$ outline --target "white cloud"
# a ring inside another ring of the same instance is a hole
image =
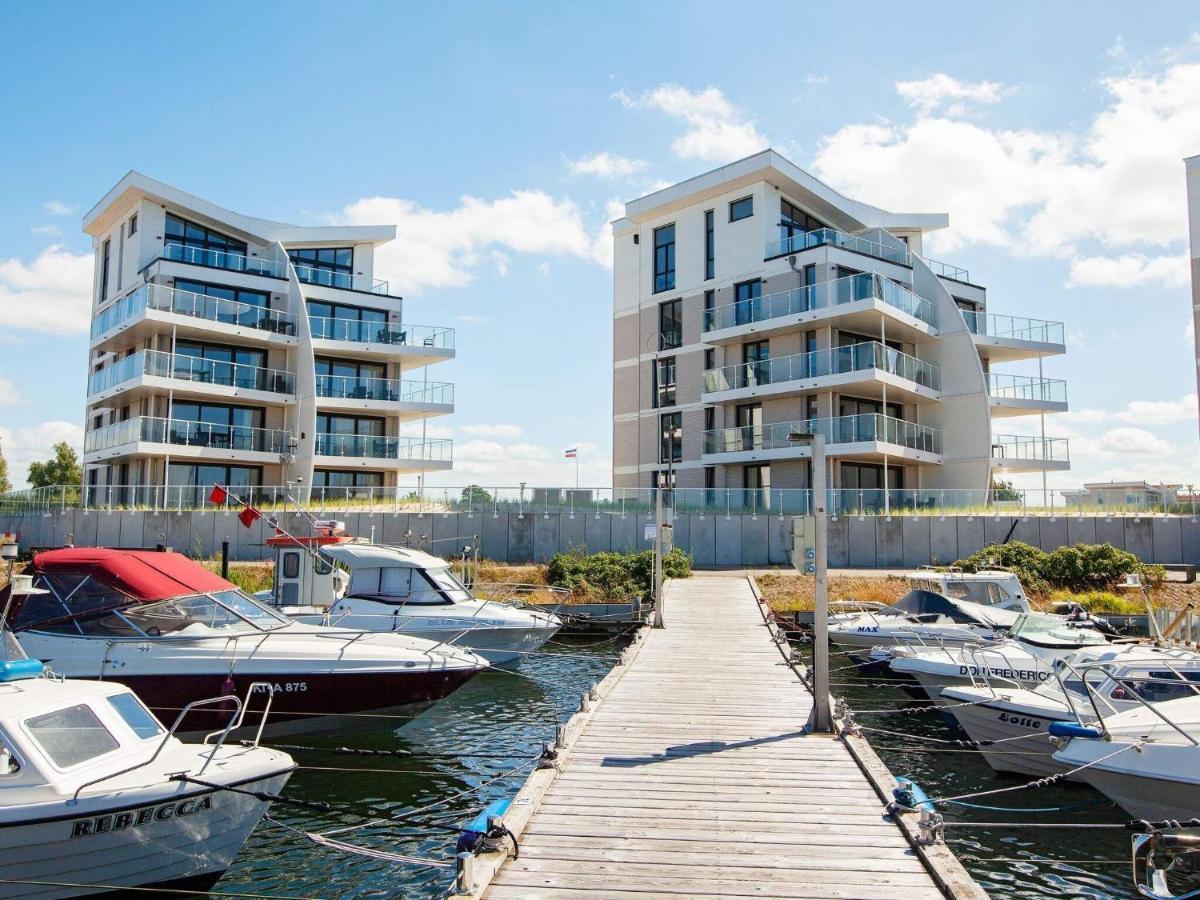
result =
[[[67,216],[73,214],[77,208],[58,200],[51,200],[44,203],[43,207],[45,211],[53,215],[60,216]]]
[[[403,291],[418,292],[426,288],[461,287],[473,281],[475,268],[488,259],[504,273],[510,253],[576,257],[603,265],[611,265],[611,260],[598,257],[594,235],[590,234],[579,208],[570,199],[553,197],[539,190],[520,190],[490,202],[465,195],[457,208],[446,211],[429,210],[408,199],[382,197],[364,198],[345,208],[337,220],[349,224],[396,223],[397,239],[379,247],[376,253],[376,272]]]
[[[16,258],[0,260],[0,305],[7,328],[75,334],[86,332],[89,327],[93,262],[91,253],[75,254],[58,245],[52,245],[41,252],[33,262],[28,264]]]
[[[568,162],[568,170],[575,175],[590,175],[607,179],[614,179],[628,176],[647,169],[648,163],[642,160],[629,158],[603,151],[580,159]]]
[[[687,130],[672,141],[672,151],[679,159],[694,159],[713,162],[729,162],[765,149],[770,144],[752,121],[717,88],[709,87],[701,91],[691,91],[679,85],[664,83],[634,99],[621,90],[612,96],[625,106],[656,109],[686,124]]]
[[[1176,448],[1168,441],[1142,428],[1123,427],[1108,430],[1095,440],[1094,446],[1085,448],[1085,454],[1090,453],[1123,455],[1148,456],[1166,458],[1175,454]]]
[[[1134,400],[1117,410],[1105,410],[1089,408],[1074,409],[1055,417],[1054,421],[1072,424],[1084,424],[1118,422],[1147,427],[1170,425],[1196,420],[1198,413],[1197,394],[1190,393],[1175,400]]]
[[[0,376],[0,406],[8,406],[17,405],[24,402],[23,398],[18,388],[7,378]]]
[[[994,104],[1011,91],[999,82],[963,82],[944,73],[938,73],[922,80],[897,82],[895,86],[899,94],[922,115],[929,115],[944,106],[944,114],[952,116],[962,116],[970,106]]]
[[[1187,254],[1150,257],[1141,253],[1130,253],[1115,257],[1096,256],[1090,257],[1078,257],[1071,260],[1067,287],[1101,287],[1124,288],[1158,284],[1167,287],[1186,287],[1190,280],[1190,266]]]
[[[58,420],[52,420],[37,425],[13,429],[0,427],[0,446],[8,465],[10,479],[17,488],[26,485],[29,464],[33,462],[43,462],[51,458],[53,445],[64,440],[81,454],[83,441],[83,429],[79,424]]]
[[[509,486],[525,481],[530,487],[553,486],[575,486],[575,460],[563,457],[563,447],[551,447],[529,442],[505,443],[499,440],[476,439],[455,445],[454,467],[451,472],[436,476],[437,481],[459,485],[474,483],[486,486],[504,485]],[[577,445],[580,453],[580,483],[584,486],[607,486],[611,478],[610,458],[590,442],[582,442]]]
[[[435,424],[428,420],[416,420],[398,423],[397,430],[398,435],[408,437],[423,437],[428,440],[452,438],[454,433],[451,426]]]
[[[522,430],[520,426],[512,424],[476,424],[459,426],[459,430],[470,435],[482,437],[515,438],[521,436]]]
[[[1165,247],[1184,241],[1186,221],[1180,159],[1195,152],[1200,126],[1200,64],[1177,63],[1155,73],[1137,69],[1100,82],[1108,103],[1082,129],[1060,133],[1033,129],[1001,129],[964,121],[949,108],[905,123],[850,124],[822,140],[813,167],[815,174],[842,190],[894,210],[937,210],[950,212],[951,228],[930,238],[938,251],[970,243],[991,244],[1026,253],[1077,257],[1077,242],[1090,239],[1110,248]],[[928,105],[938,96],[930,87],[923,94],[908,87],[910,96]],[[994,92],[976,87],[970,92],[976,101],[988,101]],[[1096,272],[1097,262],[1084,267]],[[1163,264],[1155,264],[1156,279]]]

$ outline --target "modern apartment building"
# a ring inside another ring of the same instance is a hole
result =
[[[998,475],[1067,469],[1068,441],[1045,436],[1045,414],[1067,410],[1065,382],[1041,377],[1042,358],[1066,352],[1063,324],[991,312],[984,289],[965,270],[923,257],[923,236],[948,225],[948,215],[891,213],[843,196],[774,152],[769,150],[626,203],[625,216],[614,222],[614,486],[647,488],[664,483],[670,469],[678,489],[738,489],[754,503],[770,504],[770,489],[809,487],[809,449],[788,437],[795,431],[820,431],[827,439],[830,486],[883,502],[884,486],[892,489],[888,502],[931,503],[957,489],[978,499]],[[1038,375],[1005,372],[1006,364],[1036,359]],[[1012,416],[1034,417],[1018,430],[1004,427]]]
[[[212,483],[241,487],[291,484],[338,492],[383,492],[404,476],[451,467],[451,441],[424,439],[421,424],[429,417],[453,412],[453,385],[429,380],[427,366],[455,356],[453,329],[411,324],[404,318],[402,300],[372,274],[375,248],[395,238],[394,226],[294,226],[236,213],[131,171],[84,217],[84,230],[92,237],[96,260],[89,354],[84,459],[86,488],[127,502],[166,503],[205,494]]]
[[[1193,339],[1196,361],[1197,395],[1200,399],[1200,155],[1185,159],[1185,172],[1190,244],[1190,266],[1192,293]]]

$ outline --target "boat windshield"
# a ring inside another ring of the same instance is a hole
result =
[[[122,610],[119,615],[142,634],[152,637],[170,634],[195,634],[216,629],[225,633],[269,631],[286,626],[288,620],[236,590],[231,590],[142,604]]]
[[[465,586],[458,580],[449,567],[433,568],[425,569],[424,572],[431,582],[454,602],[468,602],[471,598],[469,592]]]
[[[1104,635],[1092,629],[1073,627],[1064,618],[1038,613],[1022,613],[1013,626],[1011,632],[1011,637],[1042,645],[1046,643],[1082,645],[1105,644],[1107,641]]]

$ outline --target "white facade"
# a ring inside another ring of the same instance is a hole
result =
[[[1192,288],[1194,339],[1198,393],[1200,398],[1200,156],[1194,156],[1185,160],[1186,185],[1190,243],[1190,264]]]
[[[410,324],[402,316],[402,300],[373,275],[374,248],[395,238],[394,226],[315,227],[287,225],[237,214],[132,171],[83,220],[96,254],[85,427],[85,486],[126,502],[168,502],[206,493],[212,483],[241,487],[295,483],[305,487],[366,491],[394,487],[401,474],[451,468],[452,442],[422,438],[424,419],[453,412],[453,385],[428,380],[428,365],[455,357],[453,329]]]
[[[963,270],[921,258],[923,235],[948,225],[947,215],[889,213],[844,197],[769,150],[627,203],[625,217],[614,222],[614,486],[648,488],[657,483],[672,451],[677,488],[753,490],[808,487],[808,448],[787,440],[791,431],[819,429],[826,435],[832,488],[877,492],[885,485],[908,492],[988,489],[994,475],[1068,468],[1067,441],[1044,438],[1044,415],[1067,409],[1065,382],[1039,376],[1005,374],[1004,363],[1043,357],[1066,352],[1062,323],[991,314],[984,289]],[[1017,416],[1039,416],[1032,428],[1040,437],[1007,436],[1004,419]]]

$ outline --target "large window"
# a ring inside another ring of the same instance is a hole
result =
[[[675,289],[675,225],[671,224],[654,230],[654,285],[653,289],[654,293]]]
[[[258,328],[266,328],[282,333],[294,333],[294,323],[269,316],[270,296],[267,292],[225,286],[177,278],[174,283],[175,292],[171,297],[172,311],[225,323]]]
[[[798,207],[781,197],[780,206],[779,236],[781,241],[786,241],[796,235],[826,227],[822,222],[806,213]]]
[[[705,280],[715,278],[715,241],[714,210],[707,210],[705,214]]]
[[[671,461],[677,462],[682,460],[682,412],[667,413],[660,416],[660,429],[661,433],[660,448],[660,463]]]
[[[881,490],[884,486],[884,466],[871,464],[843,462],[841,466],[841,488],[851,490]],[[887,487],[891,489],[903,489],[903,469],[890,465],[887,469]]]
[[[183,219],[171,213],[166,213],[165,243],[181,244],[186,247],[217,253],[225,253],[245,256],[247,252],[247,244],[211,229]],[[223,263],[218,263],[223,267],[230,267]],[[218,265],[214,262],[205,264]],[[203,255],[199,261],[203,262]]]
[[[659,407],[666,407],[676,405],[676,357],[669,357],[664,359],[657,360],[655,364],[655,405]]]
[[[317,418],[317,432],[324,434],[359,435],[382,436],[385,432],[385,419],[375,417],[363,417],[325,413],[318,413]]]
[[[762,282],[758,279],[739,283],[734,286],[735,318],[735,324],[743,324],[754,321],[757,304],[753,302],[761,297]]]
[[[323,357],[315,357],[316,384],[318,396],[386,400],[396,400],[394,384],[386,379],[386,368],[385,364]]]
[[[387,313],[382,310],[308,299],[307,304],[313,338],[387,343],[391,341],[392,332],[387,328]],[[403,332],[395,332],[400,335],[403,341]]]
[[[732,222],[751,217],[753,214],[753,196],[748,196],[729,203],[729,221]]]
[[[190,380],[249,389],[272,391],[278,390],[285,391],[287,387],[286,378],[280,373],[271,373],[265,370],[266,354],[261,350],[187,341],[177,341],[175,349],[175,357],[173,363],[173,376]],[[272,375],[279,374],[278,382]]]
[[[353,288],[353,248],[321,248],[288,250],[288,255],[296,267],[299,281],[341,288]]]
[[[315,469],[313,475],[313,486],[320,488],[377,488],[383,486],[384,475],[380,472],[367,472]]]
[[[177,494],[185,503],[190,499],[193,505],[203,504],[213,484],[234,488],[234,493],[239,493],[238,489],[262,485],[262,467],[249,466],[176,463],[172,461],[168,470],[168,500],[173,505]]]
[[[268,452],[278,449],[263,428],[264,411],[260,408],[182,401],[174,401],[167,439],[170,443],[207,446],[216,448]]]
[[[110,272],[111,244],[111,240],[104,240],[102,247],[101,280],[100,281],[100,295],[99,299],[101,303],[107,298]]]
[[[883,402],[879,400],[842,396],[839,400],[839,416],[855,416],[879,414],[883,414],[897,419],[902,418],[902,404],[888,402],[885,409]]]
[[[682,303],[681,298],[659,304],[659,345],[662,350],[681,348],[683,341]]]

